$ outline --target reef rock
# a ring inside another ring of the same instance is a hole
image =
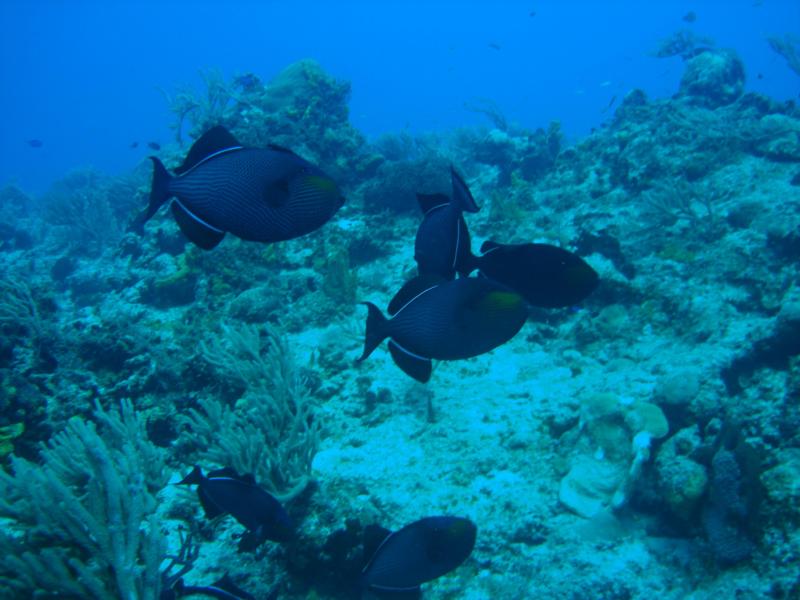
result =
[[[743,92],[745,83],[745,72],[743,63],[733,50],[706,50],[689,59],[680,84],[680,92],[699,104],[709,108],[715,108],[729,104],[739,98]]]

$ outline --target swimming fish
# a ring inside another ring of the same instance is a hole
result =
[[[33,148],[39,148],[43,147],[43,141],[39,139],[31,139],[26,141],[27,145],[28,145]]]
[[[466,518],[438,516],[420,519],[394,532],[374,526],[366,528],[364,550],[365,556],[369,558],[361,573],[360,582],[361,589],[372,594],[395,598],[420,597],[420,585],[444,575],[461,565],[469,556],[474,548],[477,532],[476,524]]]
[[[520,244],[501,244],[486,240],[481,247],[482,256],[475,256],[470,253],[459,266],[459,270],[469,273],[478,268],[480,274],[503,285],[519,294],[532,306],[547,308],[557,308],[573,306],[587,297],[598,285],[599,277],[596,271],[576,254],[553,245],[532,243]]]
[[[389,351],[396,365],[412,378],[424,383],[429,380],[432,372],[432,359],[453,360],[473,357],[489,351],[511,339],[522,327],[527,317],[528,310],[522,297],[501,284],[486,278],[464,278],[448,281],[432,276],[421,276],[411,280],[402,287],[389,306],[390,319],[386,318],[374,304],[367,302],[368,312],[364,350],[358,361],[364,361],[384,339],[389,338]]]
[[[271,242],[292,239],[315,230],[328,221],[345,202],[336,184],[318,168],[285,148],[273,146],[264,149],[244,148],[223,126],[217,126],[204,133],[192,146],[183,164],[175,170],[176,176],[171,176],[157,157],[150,157],[155,166],[148,208],[134,221],[131,229],[141,233],[145,222],[151,218],[166,201],[173,197],[172,210],[179,227],[190,240],[201,248],[210,249],[218,245],[227,232],[245,240]]]
[[[682,18],[683,21],[689,23],[693,23],[697,20],[697,16],[695,12],[691,11],[688,11]]]
[[[190,586],[185,584],[182,578],[178,579],[171,588],[162,591],[158,600],[174,600],[182,597],[195,595],[206,596],[224,600],[256,600],[254,596],[238,587],[226,573],[223,577],[208,586]]]
[[[287,541],[293,537],[294,529],[290,518],[281,504],[270,494],[257,485],[252,475],[241,476],[233,469],[227,468],[211,471],[205,477],[199,467],[195,466],[191,473],[177,484],[182,485],[197,485],[198,496],[207,518],[211,519],[224,514],[229,514],[247,529],[248,533],[240,539],[239,551],[252,550],[266,540],[281,542]]]
[[[448,199],[445,194],[418,194],[417,198],[424,215],[416,235],[414,256],[420,274],[434,274],[446,279],[452,279],[457,269],[457,265],[470,250],[470,236],[462,212],[477,212],[479,209],[467,185],[451,166],[452,198]]]
[[[138,147],[139,143],[138,141],[133,141],[129,146],[129,148],[133,149]]]
[[[151,141],[147,143],[147,146],[151,149],[157,151],[161,149],[161,147],[159,143],[152,141]]]

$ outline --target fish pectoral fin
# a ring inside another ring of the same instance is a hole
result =
[[[432,360],[419,356],[408,351],[392,340],[388,343],[390,353],[396,365],[407,374],[421,383],[425,383],[430,379],[432,371]]]
[[[172,212],[181,230],[191,242],[204,249],[208,250],[213,248],[221,242],[225,235],[225,232],[215,228],[204,222],[189,211],[180,203],[176,201],[172,203]]]
[[[291,192],[288,179],[283,178],[275,181],[270,184],[265,186],[263,196],[263,198],[267,205],[273,208],[279,208],[287,204],[291,196]]]

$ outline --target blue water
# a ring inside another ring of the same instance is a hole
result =
[[[485,122],[485,117],[465,109],[464,103],[490,98],[511,120],[533,129],[558,119],[570,140],[578,138],[610,116],[604,108],[636,86],[654,98],[674,94],[682,68],[680,58],[658,59],[650,56],[658,41],[683,26],[714,38],[719,46],[736,48],[748,69],[748,88],[778,100],[797,99],[800,80],[768,46],[764,36],[800,30],[800,2],[793,0],[734,0],[638,2],[553,1],[463,2],[119,2],[4,0],[0,5],[0,112],[4,119],[0,141],[0,183],[15,182],[28,192],[41,192],[71,168],[90,165],[113,175],[131,169],[144,157],[148,140],[165,144],[174,138],[168,127],[170,116],[160,88],[170,91],[183,84],[200,84],[199,70],[216,66],[227,76],[252,72],[267,81],[284,67],[300,58],[315,57],[330,74],[352,82],[351,122],[369,136],[392,130],[432,131]],[[695,11],[698,20],[690,24],[680,20],[689,11]],[[42,148],[31,148],[26,140],[42,139]]]

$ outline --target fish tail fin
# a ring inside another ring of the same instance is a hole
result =
[[[144,225],[172,195],[170,188],[170,184],[172,177],[168,172],[159,158],[153,156],[149,156],[154,166],[149,202],[147,208],[141,212],[129,227],[128,230],[143,236],[144,230]]]
[[[196,485],[200,484],[203,478],[202,472],[199,466],[194,466],[193,470],[177,484],[180,485]]]
[[[386,325],[388,321],[377,306],[369,302],[362,303],[368,308],[368,314],[366,324],[366,329],[364,349],[362,355],[356,360],[359,362],[365,360],[383,340],[386,336]]]

